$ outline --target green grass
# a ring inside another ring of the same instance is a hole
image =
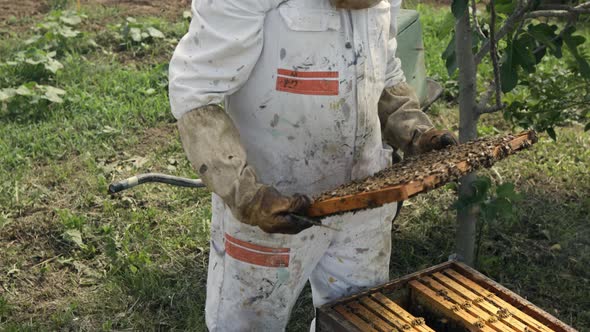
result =
[[[116,46],[100,38],[101,27],[123,21],[126,15],[116,9],[83,7],[89,17],[80,27],[101,46],[87,54],[72,53],[60,59],[66,67],[54,77],[54,84],[67,91],[67,102],[41,111],[35,107],[24,107],[16,114],[0,113],[0,325],[5,331],[72,330],[204,330],[204,308],[210,210],[208,191],[149,185],[112,197],[105,192],[109,183],[142,172],[155,171],[190,177],[194,175],[184,156],[169,109],[166,88],[166,60],[171,56],[172,48],[170,42],[161,42],[141,52],[115,50]],[[517,206],[518,223],[499,222],[485,226],[478,265],[480,270],[580,330],[590,330],[590,303],[587,297],[590,287],[590,199],[590,135],[576,126],[558,130],[558,143],[543,138],[535,148],[501,163],[485,173],[498,181],[512,181],[527,198]],[[449,208],[455,196],[451,189],[442,189],[410,200],[395,225],[391,276],[399,276],[445,261],[453,251],[454,211]],[[436,52],[446,46],[445,36],[437,27],[445,21],[430,7],[422,5],[429,71],[444,79],[446,71]],[[304,331],[314,315],[308,287],[296,304],[289,330]],[[433,117],[439,126],[453,128],[457,122],[456,108],[440,102],[433,109]],[[143,17],[173,39],[180,36],[186,23],[155,17]],[[0,41],[0,55],[4,58],[21,47],[25,34],[9,36]],[[512,128],[496,116],[483,118],[481,133],[503,132]]]

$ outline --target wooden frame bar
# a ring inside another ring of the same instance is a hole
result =
[[[439,176],[432,175],[420,180],[412,181],[408,183],[378,190],[340,197],[337,197],[314,202],[306,214],[311,217],[320,217],[338,213],[381,206],[388,203],[403,201],[418,194],[443,185],[446,183]],[[495,158],[502,158],[535,143],[537,139],[535,131],[529,131],[520,134],[508,143],[510,150],[504,150],[502,146],[497,146],[492,153]],[[458,169],[462,174],[466,174],[476,169],[476,167],[470,166],[467,161],[463,161],[456,164],[454,168]]]

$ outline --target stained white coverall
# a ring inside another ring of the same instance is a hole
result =
[[[170,64],[170,100],[175,118],[204,105],[225,103],[225,109],[239,130],[240,139],[247,152],[248,163],[253,166],[261,182],[273,186],[285,194],[301,193],[312,196],[356,179],[363,178],[390,165],[392,150],[382,144],[377,106],[382,90],[405,81],[396,52],[396,19],[401,0],[383,0],[373,7],[362,10],[337,10],[326,0],[194,0],[192,6],[193,18],[188,34],[180,41]],[[388,280],[391,245],[391,222],[396,210],[396,203],[369,210],[330,217],[321,222],[340,230],[312,227],[296,235],[269,234],[238,221],[220,198],[214,194],[210,257],[207,286],[206,321],[210,331],[279,331],[285,328],[292,308],[306,281],[310,280],[315,307],[359,290]]]

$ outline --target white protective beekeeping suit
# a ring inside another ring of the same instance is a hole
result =
[[[391,149],[383,146],[377,106],[383,90],[405,80],[396,56],[395,21],[400,5],[398,0],[383,0],[371,8],[360,10],[337,10],[326,0],[195,0],[192,5],[193,17],[189,33],[181,40],[170,64],[170,97],[173,114],[178,118],[190,111],[206,105],[222,103],[239,131],[241,141],[247,153],[247,161],[255,170],[261,183],[273,186],[286,195],[299,193],[312,196],[350,181],[370,175],[388,166],[391,159]],[[391,245],[391,221],[395,214],[397,204],[328,218],[322,222],[341,231],[313,227],[295,235],[268,234],[255,227],[238,222],[220,198],[213,194],[213,213],[207,294],[206,317],[208,328],[213,331],[275,331],[284,329],[294,302],[307,280],[311,282],[315,306],[387,280]]]

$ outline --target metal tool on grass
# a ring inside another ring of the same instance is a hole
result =
[[[156,173],[148,173],[134,176],[125,180],[113,183],[109,186],[108,191],[111,194],[115,194],[134,187],[141,184],[148,183],[162,183],[176,186],[194,188],[202,188],[206,185],[199,179],[191,179]]]
[[[130,178],[117,182],[113,183],[109,186],[108,191],[111,194],[115,194],[142,184],[149,183],[162,183],[177,186],[191,188],[203,188],[207,186],[199,179],[191,179],[180,177],[157,173],[147,173],[134,176]],[[298,220],[309,224],[310,225],[330,229],[338,232],[340,229],[331,226],[325,225],[318,221],[305,216],[294,214],[289,215]]]

